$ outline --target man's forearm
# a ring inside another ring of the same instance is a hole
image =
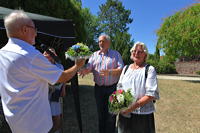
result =
[[[62,73],[57,82],[62,83],[64,83],[70,80],[77,72],[85,63],[85,59],[79,59],[81,60],[76,60],[75,63],[75,65],[68,69],[62,72]]]
[[[57,82],[62,83],[64,83],[70,80],[77,72],[79,68],[79,67],[75,65],[70,68],[64,71],[63,72]]]

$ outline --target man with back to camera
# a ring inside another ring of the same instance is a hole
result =
[[[3,108],[4,113],[7,121],[13,133],[48,133],[52,126],[52,123],[50,107],[48,99],[48,83],[52,84],[59,83],[63,83],[71,79],[76,73],[84,64],[86,60],[77,60],[73,66],[67,70],[63,71],[54,65],[49,62],[41,53],[32,46],[35,44],[35,38],[37,34],[37,31],[33,22],[22,10],[16,10],[7,15],[4,19],[4,23],[6,30],[7,35],[9,39],[7,44],[0,50],[0,67],[1,65],[0,74],[1,79],[0,82],[0,92]]]

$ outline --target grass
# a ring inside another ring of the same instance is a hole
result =
[[[173,80],[159,80],[160,95],[161,99],[156,103],[157,112],[155,113],[156,123],[157,132],[160,133],[200,133],[200,101],[199,103],[200,95],[200,83],[196,82],[183,81]]]
[[[200,133],[200,101],[199,103],[200,97],[200,82],[179,81],[177,80],[159,80],[160,95],[160,99],[156,103],[156,110],[157,110],[155,114],[156,128],[157,133]],[[95,101],[94,97],[93,80],[93,75],[89,75],[83,78],[83,79],[79,77],[79,81],[80,87],[79,86],[80,101],[82,117],[82,123],[83,133],[98,133],[97,118],[97,114]],[[67,95],[64,99],[64,132],[71,133],[79,133],[78,123],[76,117],[72,90],[68,86],[67,91]]]
[[[200,133],[200,101],[199,103],[200,97],[200,82],[181,81],[177,80],[158,80],[160,91],[160,98],[161,99],[156,102],[156,114],[155,112],[156,129],[157,133]],[[83,116],[82,116],[84,130],[82,131],[89,133],[97,133],[97,116],[95,108],[96,108],[94,99],[93,90],[93,75],[89,75],[84,78],[79,78],[80,90],[80,99],[84,99],[81,103],[81,107]],[[92,118],[92,121],[85,121],[85,120],[84,116]],[[88,110],[85,113],[84,110]],[[91,126],[86,126],[86,125],[90,125]],[[76,132],[72,132],[70,133],[74,133]]]
[[[161,99],[156,102],[156,111],[155,115],[156,125],[156,129],[157,133],[200,133],[200,100],[200,82],[183,81],[177,80],[158,80],[160,91],[160,98]],[[80,85],[88,85],[93,86],[92,78],[94,78],[90,75],[83,78],[79,78],[79,81]]]

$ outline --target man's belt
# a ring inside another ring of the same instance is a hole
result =
[[[97,84],[95,84],[95,86],[105,88],[111,88],[116,86],[118,84],[116,83],[115,83],[111,85],[101,85],[101,86]]]

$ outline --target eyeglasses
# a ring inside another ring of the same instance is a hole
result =
[[[131,52],[134,53],[141,54],[145,52],[143,51],[136,50],[138,51],[134,50]]]
[[[33,26],[27,25],[26,26],[35,30],[35,32],[37,32],[37,28]]]
[[[98,41],[98,43],[102,43],[107,42],[105,40],[102,40]]]

